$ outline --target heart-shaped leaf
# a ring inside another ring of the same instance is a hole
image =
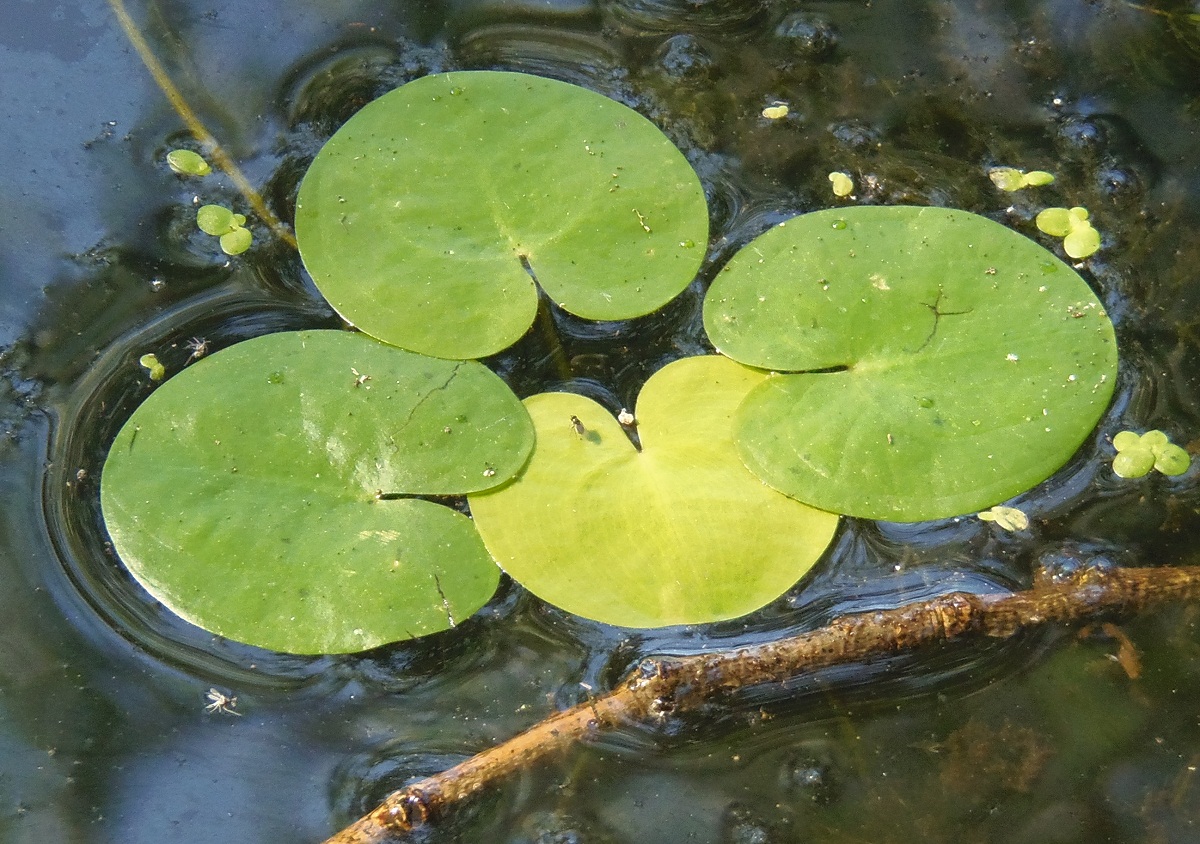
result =
[[[266,648],[297,653],[349,652],[441,630],[469,616],[492,596],[499,575],[469,519],[450,508],[408,495],[468,493],[502,482],[520,468],[533,445],[533,428],[521,404],[500,379],[478,363],[438,360],[399,350],[358,334],[338,330],[275,333],[233,346],[204,358],[165,383],[140,406],[115,438],[102,473],[101,502],[107,527],[121,560],[144,587],[178,615],[211,632]]]
[[[647,382],[638,401],[637,425],[643,448],[639,453],[611,413],[585,397],[564,393],[539,394],[525,400],[537,430],[537,445],[529,463],[514,482],[470,497],[471,511],[490,551],[508,573],[541,598],[571,612],[614,625],[650,627],[728,619],[753,611],[785,592],[814,564],[833,536],[838,516],[805,506],[766,487],[743,466],[732,441],[731,416],[748,391],[766,376],[720,356],[681,359],[659,371]]]
[[[526,74],[480,71],[439,74],[412,81],[365,106],[332,137],[314,160],[300,187],[295,226],[302,257],[317,286],[343,317],[367,333],[401,347],[442,357],[465,359],[489,355],[515,342],[530,327],[537,309],[536,280],[565,310],[591,320],[625,319],[649,313],[673,298],[692,280],[704,255],[709,220],[700,182],[684,157],[654,125],[627,107],[584,88]]]
[[[1086,438],[1109,403],[1115,381],[1117,353],[1113,327],[1096,296],[1073,270],[1034,242],[976,214],[940,208],[862,207],[807,213],[767,232],[738,253],[717,277],[706,297],[704,319],[710,338],[725,353],[746,364],[798,374],[773,375],[750,393],[738,412],[735,437],[746,463],[770,485],[813,506],[862,517],[914,521],[979,511],[1037,485],[1065,463]]]

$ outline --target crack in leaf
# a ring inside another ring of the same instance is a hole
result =
[[[944,291],[939,284],[938,295],[933,304],[922,302],[920,303],[931,311],[934,317],[934,322],[930,332],[921,345],[913,353],[917,353],[926,348],[935,336],[941,318],[945,316],[960,315],[971,313],[973,309],[969,308],[965,310],[957,311],[940,311],[940,305],[944,295]]]
[[[436,393],[445,391],[456,377],[460,369],[464,362],[461,361],[456,363],[452,371],[445,381],[440,385],[431,389],[423,395],[410,411],[404,422],[400,426],[397,433],[404,430],[412,421],[415,415],[428,399]]]
[[[434,394],[445,391],[458,375],[460,369],[465,362],[461,360],[455,364],[449,375],[443,383],[428,390],[421,397],[412,408],[405,419],[392,435],[388,436],[386,441],[393,446],[393,451],[399,450],[396,440],[397,436],[411,423],[420,409]],[[407,493],[391,492],[386,492],[382,490],[377,490],[374,496],[376,500],[392,500],[413,497],[424,497]]]

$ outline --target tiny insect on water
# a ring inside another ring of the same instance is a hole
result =
[[[205,707],[205,711],[211,713],[222,712],[240,717],[241,713],[236,712],[234,709],[237,703],[237,696],[228,696],[215,688],[210,688],[206,695],[206,699],[210,701]]]

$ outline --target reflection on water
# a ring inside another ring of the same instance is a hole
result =
[[[946,0],[770,4],[729,0],[469,0],[399,3],[191,4],[154,1],[140,10],[156,49],[283,218],[290,217],[300,176],[324,140],[365,102],[409,79],[446,69],[491,67],[540,73],[585,85],[637,108],[670,134],[699,172],[712,210],[709,262],[678,302],[640,321],[591,324],[547,307],[549,333],[535,334],[488,362],[522,395],[566,386],[618,410],[667,361],[708,350],[698,313],[706,284],[738,247],[789,215],[832,205],[826,174],[834,168],[854,174],[860,203],[943,204],[980,212],[1038,238],[1031,220],[1042,205],[1086,205],[1106,242],[1083,270],[1117,323],[1123,359],[1117,398],[1097,434],[1055,478],[1019,499],[1033,526],[1013,535],[969,517],[909,526],[846,520],[827,559],[789,594],[748,618],[708,626],[632,632],[570,617],[508,583],[481,615],[441,635],[356,656],[300,659],[221,641],[178,620],[143,594],[106,545],[96,493],[107,442],[151,388],[135,361],[150,350],[174,372],[188,365],[193,338],[215,349],[273,330],[338,325],[290,250],[256,230],[256,248],[232,263],[192,226],[193,196],[238,206],[240,198],[221,177],[199,184],[167,174],[161,156],[187,138],[119,40],[101,1],[78,0],[52,28],[0,36],[0,71],[42,38],[47,78],[71,93],[56,121],[4,115],[20,196],[0,193],[14,225],[0,228],[4,331],[0,356],[0,560],[8,576],[0,593],[0,766],[0,839],[49,841],[318,840],[399,785],[510,736],[553,709],[586,701],[650,654],[702,652],[810,629],[843,612],[895,605],[952,590],[988,592],[1026,585],[1036,564],[1191,562],[1200,518],[1197,474],[1122,482],[1107,469],[1108,437],[1121,428],[1163,428],[1179,443],[1200,442],[1200,288],[1195,279],[1200,218],[1200,33],[1184,7],[1058,0],[1024,4]],[[522,775],[451,823],[442,840],[617,841],[1187,841],[1200,816],[1197,609],[1184,607],[1124,626],[1141,663],[1135,680],[1111,631],[1080,638],[1053,632],[1004,643],[961,645],[819,673],[779,687],[753,689],[689,718],[631,727]],[[1036,194],[999,195],[985,175],[996,164],[1053,170],[1059,180]],[[123,80],[119,127],[101,125],[82,74]],[[238,716],[203,711],[210,686],[238,696]],[[787,102],[787,119],[765,120],[763,107]],[[32,127],[46,137],[44,160],[27,140]],[[56,125],[71,124],[69,162]],[[65,235],[40,220],[72,220]]]

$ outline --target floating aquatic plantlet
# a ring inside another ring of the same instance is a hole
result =
[[[1037,170],[1026,173],[1018,169],[1009,167],[997,167],[989,170],[988,175],[992,182],[999,188],[1007,192],[1013,192],[1028,187],[1045,185],[1054,182],[1054,176],[1046,171]]]
[[[789,108],[787,104],[783,103],[776,103],[775,105],[769,106],[764,108],[761,113],[763,117],[772,120],[776,120],[781,119],[787,116],[789,112]]]
[[[996,505],[988,510],[978,513],[978,518],[984,521],[993,522],[1003,529],[1011,532],[1025,530],[1029,525],[1028,515],[1019,509],[1000,505]]]
[[[828,176],[832,186],[833,193],[838,197],[845,197],[850,195],[854,189],[854,184],[852,179],[847,173],[838,171],[830,172]]]
[[[1119,433],[1113,438],[1113,444],[1118,452],[1113,461],[1113,471],[1120,477],[1130,479],[1143,477],[1153,469],[1171,477],[1182,474],[1190,467],[1190,457],[1184,449],[1170,442],[1165,433],[1159,430],[1152,430],[1141,435],[1127,430]]]
[[[1055,207],[1045,209],[1037,215],[1036,224],[1041,231],[1052,236],[1064,238],[1064,250],[1072,259],[1083,259],[1093,254],[1100,248],[1100,236],[1089,220],[1089,212],[1084,208],[1079,206],[1068,209]]]
[[[232,256],[246,251],[252,244],[252,233],[244,226],[246,219],[245,215],[238,214],[223,206],[210,204],[201,207],[197,213],[197,226],[206,233],[220,238],[220,246],[225,253]]]
[[[176,149],[168,153],[166,157],[167,163],[173,172],[180,175],[201,177],[211,173],[211,167],[204,158],[194,151],[183,149]]]
[[[165,376],[165,366],[157,359],[156,355],[150,353],[142,355],[139,359],[139,363],[148,373],[150,378],[155,381],[161,381]]]

